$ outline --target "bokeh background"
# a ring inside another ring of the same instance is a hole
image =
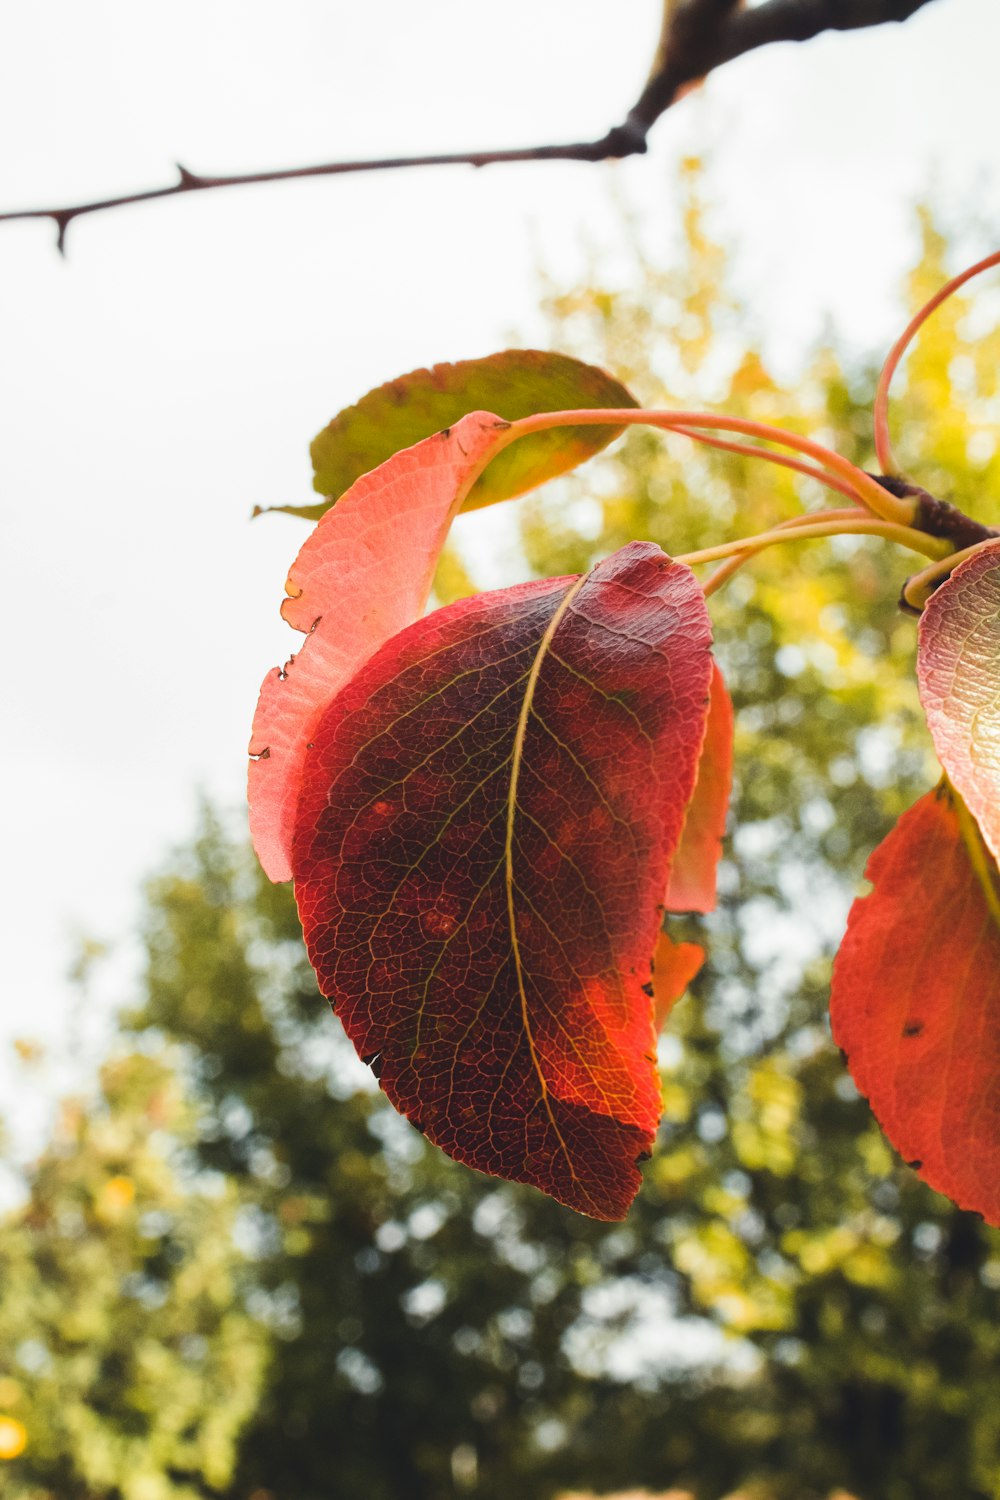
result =
[[[303,963],[289,893],[263,884],[246,853],[240,803],[250,716],[261,675],[291,644],[276,608],[305,524],[250,508],[309,498],[308,440],[342,405],[403,370],[520,343],[550,345],[604,363],[649,401],[700,402],[796,426],[870,463],[869,401],[878,361],[910,307],[997,237],[995,70],[1000,24],[994,0],[935,0],[905,26],[770,49],[728,66],[658,124],[648,157],[615,165],[452,169],[224,191],[87,218],[71,226],[65,263],[44,223],[0,226],[0,513],[6,653],[2,1010],[5,1217],[0,1222],[0,1489],[19,1500],[109,1500],[534,1497],[635,1486],[780,1500],[1000,1495],[998,1237],[935,1197],[895,1160],[845,1078],[824,1023],[829,960],[870,847],[935,775],[911,684],[913,629],[893,605],[907,560],[853,541],[761,559],[713,605],[721,654],[739,705],[739,775],[709,968],[677,1011],[663,1049],[667,1124],[637,1208],[623,1228],[599,1226],[449,1165],[388,1112],[345,1050]],[[168,180],[176,159],[197,171],[242,171],[328,158],[588,138],[623,116],[642,81],[659,22],[655,0],[467,6],[456,1],[145,6],[54,3],[0,15],[0,205],[50,205]],[[637,434],[549,494],[462,520],[438,581],[438,599],[542,572],[574,570],[637,535],[676,551],[754,529],[821,497],[783,475]],[[899,452],[919,480],[998,522],[998,301],[988,285],[938,316],[910,363],[895,407]]]

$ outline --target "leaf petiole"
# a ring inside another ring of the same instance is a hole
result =
[[[596,425],[619,427],[645,425],[693,436],[695,431],[730,432],[787,447],[812,461],[825,473],[842,482],[834,487],[850,495],[875,516],[906,528],[915,519],[916,508],[914,500],[892,495],[871,476],[846,459],[812,440],[773,426],[744,419],[694,411],[633,409],[626,408],[538,413],[511,423],[509,441],[554,427]],[[754,455],[773,460],[778,456],[754,449]],[[811,477],[817,477],[810,467]]]
[[[878,536],[935,559],[941,558],[947,543],[930,537],[910,527],[865,516],[845,516],[842,512],[833,519],[821,519],[823,512],[816,519],[803,517],[798,525],[785,524],[757,535],[678,556],[675,560],[691,566],[729,558],[749,556],[772,545],[804,539],[851,534]]]
[[[786,531],[821,522],[852,521],[859,518],[859,511],[857,507],[853,507],[805,514],[782,522],[772,530]],[[727,559],[710,577],[703,586],[706,597],[710,597],[730,579],[754,554],[754,550],[746,550]]]
[[[944,777],[944,787],[955,811],[961,836],[973,870],[985,898],[988,909],[996,924],[1000,928],[1000,873],[986,846],[976,820],[949,779]]]
[[[983,258],[947,282],[912,318],[889,352],[879,376],[873,407],[875,449],[882,472],[891,476],[899,472],[892,453],[888,422],[888,399],[891,382],[905,352],[922,326],[938,307],[967,282],[983,272],[1000,264],[1000,250]]]
[[[685,426],[675,425],[671,430],[707,446],[752,458],[762,458],[776,465],[792,470],[812,479],[838,492],[858,506],[863,504],[855,489],[844,480],[825,471],[818,466],[782,453],[771,452],[753,444],[727,440]]]
[[[906,582],[902,591],[902,601],[916,613],[921,613],[934,589],[951,573],[958,564],[975,555],[986,547],[996,542],[996,537],[992,536],[963,549],[948,552],[926,568],[911,576]]]

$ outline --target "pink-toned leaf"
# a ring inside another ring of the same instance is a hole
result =
[[[716,872],[721,852],[732,783],[733,747],[733,707],[720,670],[716,664],[713,668],[709,711],[694,795],[687,811],[680,843],[672,864],[665,903],[667,911],[706,913],[714,909],[716,902]]]
[[[850,1071],[892,1144],[932,1187],[995,1224],[1000,1223],[1000,931],[995,868],[967,811],[944,784],[910,809],[871,858],[867,871],[874,892],[854,903],[845,938],[834,967],[831,1004],[833,1037],[845,1054]]]
[[[649,543],[633,543],[580,579],[553,579],[467,599],[422,619],[389,641],[346,686],[315,729],[305,771],[293,849],[296,894],[311,962],[358,1052],[374,1065],[390,1100],[450,1155],[484,1171],[533,1184],[581,1212],[605,1219],[622,1218],[640,1183],[635,1164],[652,1146],[660,1108],[649,979],[668,867],[694,785],[708,702],[710,629],[704,597],[692,573]]]
[[[1000,537],[960,564],[929,600],[920,621],[918,671],[921,698],[939,761],[978,823],[994,859],[1000,859]]]
[[[316,720],[335,694],[382,643],[420,615],[425,606],[448,529],[478,473],[504,442],[509,424],[487,412],[473,412],[451,428],[393,456],[378,469],[362,477],[317,526],[299,552],[289,574],[281,616],[307,638],[295,656],[264,679],[253,723],[248,791],[251,835],[261,864],[272,881],[291,879],[290,848],[304,757]]]
[[[698,944],[683,942],[676,944],[666,931],[660,934],[655,954],[652,984],[653,992],[654,1024],[657,1031],[663,1028],[673,1009],[703,965],[706,956],[703,948]]]

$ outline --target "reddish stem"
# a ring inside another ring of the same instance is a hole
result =
[[[915,518],[915,502],[892,495],[867,473],[821,444],[780,428],[744,419],[683,410],[588,409],[536,414],[511,423],[507,441],[554,427],[592,425],[615,426],[647,425],[667,430],[702,429],[733,432],[790,448],[817,462],[823,470],[845,481],[860,504],[886,521],[905,526]],[[773,459],[775,455],[761,451],[760,457]]]
[[[1000,264],[1000,250],[980,260],[946,283],[912,318],[890,351],[880,374],[873,407],[875,448],[879,464],[884,474],[893,475],[900,473],[892,453],[888,422],[888,399],[891,382],[905,352],[919,330],[937,308],[968,281],[985,271]]]
[[[774,529],[779,530],[793,529],[819,520],[832,521],[850,521],[858,517],[858,511],[855,507],[809,513],[795,517],[778,524]],[[707,598],[726,583],[754,554],[749,550],[728,559],[707,579],[704,585],[704,591]]]
[[[676,556],[675,560],[691,566],[735,555],[743,556],[779,543],[807,539],[855,534],[881,537],[936,559],[940,556],[941,543],[912,528],[853,512],[849,520],[828,520],[823,513],[803,518],[793,530],[777,527],[750,537]]]
[[[761,458],[804,475],[840,493],[857,504],[862,504],[858,495],[846,482],[827,473],[820,467],[784,454],[769,452],[756,445],[723,439],[677,424],[672,430],[707,446],[753,458]]]

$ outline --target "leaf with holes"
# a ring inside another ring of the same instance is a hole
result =
[[[851,1073],[893,1145],[932,1187],[995,1224],[1000,1223],[1000,893],[996,869],[964,804],[943,784],[908,811],[872,857],[867,870],[874,892],[855,902],[833,973],[831,1012],[834,1041],[843,1049]]]
[[[282,617],[307,637],[298,653],[264,679],[253,723],[248,792],[251,834],[260,863],[272,881],[291,879],[290,846],[304,758],[316,721],[335,694],[388,638],[417,618],[424,609],[448,529],[477,475],[507,440],[508,424],[488,412],[473,412],[452,428],[393,456],[375,472],[364,476],[314,530],[299,552],[288,577]]]
[[[976,819],[995,860],[1000,858],[1000,538],[962,562],[929,600],[920,621],[918,667],[920,694],[937,754],[949,778]]]
[[[316,504],[273,508],[316,520],[363,474],[381,464],[394,453],[458,422],[467,412],[484,408],[512,421],[542,412],[591,408],[633,408],[637,404],[626,387],[602,370],[560,353],[513,349],[483,358],[415,370],[368,393],[359,402],[339,413],[311,444],[315,489],[326,498]],[[621,430],[613,426],[562,427],[527,436],[499,454],[473,483],[463,501],[463,509],[473,509],[520,495],[571,469],[604,448]]]
[[[633,543],[580,579],[551,579],[461,601],[418,621],[386,644],[341,692],[311,736],[297,818],[292,859],[302,926],[319,983],[392,1102],[450,1155],[484,1171],[534,1185],[581,1212],[609,1220],[623,1217],[640,1183],[636,1163],[651,1149],[660,1110],[650,978],[668,872],[697,774],[711,679],[710,628],[703,594],[691,572],[648,543]]]

